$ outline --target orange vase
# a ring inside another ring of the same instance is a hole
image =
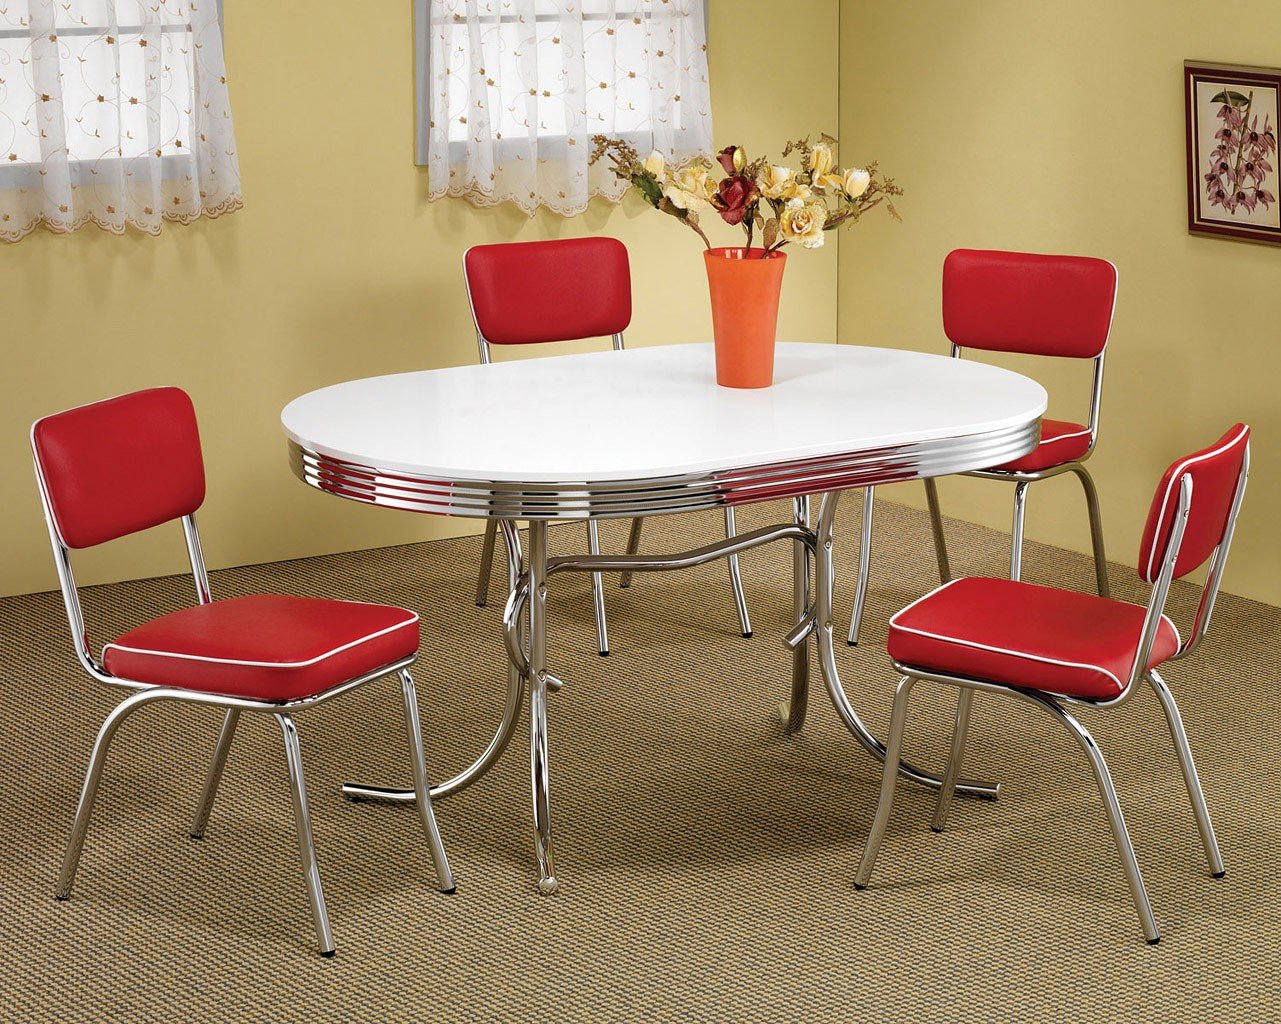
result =
[[[772,385],[778,307],[786,256],[780,252],[767,252],[761,248],[723,247],[704,251],[709,284],[714,332],[717,383],[722,386],[740,388],[764,388]]]

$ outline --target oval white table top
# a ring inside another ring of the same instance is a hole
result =
[[[628,481],[706,473],[1011,430],[1034,424],[1045,412],[1047,396],[1041,385],[1016,373],[974,361],[905,351],[850,345],[783,343],[777,349],[774,387],[754,391],[717,386],[711,344],[672,345],[437,369],[357,380],[326,387],[295,399],[281,412],[284,431],[296,445],[317,455],[392,473],[446,481],[479,481],[517,484]]]

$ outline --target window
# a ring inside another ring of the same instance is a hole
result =
[[[0,237],[10,238],[43,220],[56,230],[71,230],[87,219],[119,231],[127,221],[155,231],[164,217],[181,220],[240,199],[221,42],[220,2],[211,0],[8,0],[0,5]]]
[[[417,159],[430,168],[431,195],[460,195],[482,204],[512,200],[530,212],[542,204],[566,213],[582,210],[591,194],[619,195],[605,168],[586,168],[592,134],[628,137],[641,147],[659,149],[675,160],[711,151],[705,0],[417,0],[418,105]]]

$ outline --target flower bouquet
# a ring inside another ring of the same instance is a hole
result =
[[[592,163],[608,156],[616,176],[628,182],[646,203],[686,224],[703,240],[712,305],[718,384],[735,387],[768,387],[772,382],[777,310],[788,244],[817,249],[824,244],[825,232],[857,222],[863,214],[882,204],[893,218],[899,219],[892,200],[903,192],[891,179],[880,176],[875,162],[864,168],[839,168],[836,159],[837,140],[825,134],[814,144],[807,138],[785,144],[782,158],[795,157],[799,168],[761,158],[749,161],[742,147],[730,146],[717,153],[715,164],[701,157],[672,168],[659,152],[644,158],[627,142],[598,135],[593,138]],[[713,247],[701,224],[699,214],[709,210],[745,232],[745,246]],[[715,180],[717,166],[724,176]]]

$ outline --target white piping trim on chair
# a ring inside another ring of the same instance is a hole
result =
[[[935,640],[1031,661],[1064,667],[1093,670],[1111,679],[1120,691],[1124,690],[1124,686],[1115,674],[1097,665],[1073,662],[1040,656],[1024,651],[1015,651],[963,639],[958,637],[943,635],[901,625],[896,620],[920,603],[932,597],[953,585],[975,577],[961,577],[940,586],[897,612],[889,621],[889,627]],[[1169,625],[1175,634],[1176,650],[1181,644],[1181,638],[1177,627],[1167,615],[1162,614],[1160,618]],[[1028,588],[1034,584],[1020,584]]]
[[[1249,431],[1249,426],[1243,424],[1241,430],[1231,439],[1212,451],[1189,457],[1177,464],[1166,487],[1157,521],[1156,530],[1159,532],[1164,521],[1166,510],[1175,487],[1190,466],[1220,454],[1239,442],[1243,435]],[[1152,569],[1156,553],[1156,537],[1154,537],[1143,579],[1150,582],[1153,578]]]
[[[340,646],[309,660],[297,662],[264,662],[186,654],[129,647],[114,642],[106,644],[103,649],[103,657],[105,662],[107,650],[113,649],[126,653],[218,664],[236,665],[246,667],[292,669],[309,667],[354,647],[419,622],[418,613],[408,612],[411,618]]]

